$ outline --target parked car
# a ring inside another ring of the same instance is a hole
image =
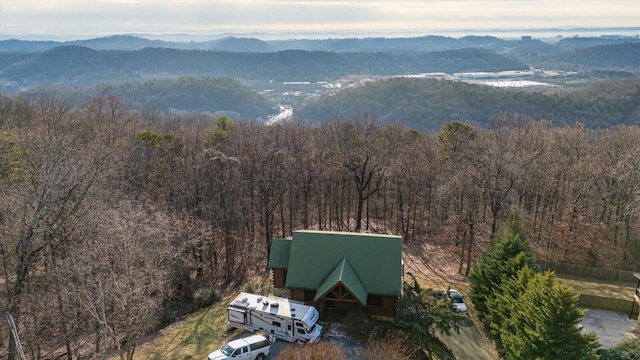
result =
[[[208,355],[208,360],[224,360],[228,359],[241,360],[263,360],[269,353],[271,344],[264,336],[258,335],[251,335],[246,337],[230,341],[220,349],[213,352]]]
[[[467,314],[468,309],[464,300],[463,296],[458,291],[453,289],[449,289],[447,292],[447,296],[452,302],[454,306],[459,312]]]

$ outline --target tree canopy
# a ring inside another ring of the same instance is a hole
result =
[[[528,244],[525,240],[524,225],[518,214],[514,214],[513,219],[505,225],[503,231],[496,236],[486,253],[482,256],[469,275],[471,290],[470,295],[475,308],[482,314],[487,314],[489,310],[487,304],[501,287],[504,281],[516,276],[517,272],[526,266],[531,269],[537,270],[538,266]]]

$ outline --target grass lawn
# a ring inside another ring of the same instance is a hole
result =
[[[142,359],[162,359],[175,360],[198,359],[206,359],[208,354],[217,349],[229,340],[234,335],[240,330],[230,331],[226,330],[227,316],[227,306],[231,298],[222,298],[216,305],[199,311],[161,331],[156,338],[139,346],[135,353],[135,358]]]
[[[605,280],[579,277],[561,274],[556,274],[558,279],[561,283],[572,287],[578,294],[595,295],[603,297],[607,297],[632,300],[636,284],[621,282],[605,282]]]
[[[136,348],[135,359],[165,359],[172,360],[205,359],[210,352],[214,351],[240,332],[239,330],[226,331],[227,315],[227,306],[235,294],[221,299],[216,305],[199,311],[164,329],[153,339]],[[635,284],[627,283],[610,283],[594,282],[594,279],[581,278],[558,274],[558,279],[561,283],[571,286],[577,293],[624,299],[631,298],[635,289]],[[487,346],[479,329],[475,326],[461,329],[463,334],[469,338],[460,335],[448,337],[444,339],[448,346],[459,352],[466,349],[479,356],[479,350],[483,350]],[[422,287],[445,290],[449,287],[459,288],[468,298],[468,283],[458,276],[432,276],[422,273],[416,276]],[[487,347],[486,356],[477,358],[494,359]],[[411,281],[410,277],[406,277],[405,281]],[[460,350],[461,343],[466,346]]]

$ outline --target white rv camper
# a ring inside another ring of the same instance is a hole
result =
[[[322,332],[322,326],[316,323],[319,317],[318,309],[300,302],[273,296],[263,296],[242,292],[231,303],[228,308],[228,327],[243,329],[250,332],[260,331],[271,339],[276,338],[290,342],[303,341],[315,342],[319,340]]]

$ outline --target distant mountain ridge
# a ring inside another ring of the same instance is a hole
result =
[[[174,42],[122,35],[103,38],[63,42],[6,40],[0,42],[0,92],[42,96],[70,96],[81,103],[90,95],[120,95],[132,109],[156,108],[164,112],[221,112],[235,118],[264,118],[272,113],[276,104],[292,104],[297,117],[314,121],[362,113],[373,113],[385,121],[403,121],[415,128],[438,128],[448,121],[458,120],[484,124],[499,113],[513,111],[541,119],[548,119],[561,126],[580,121],[591,127],[607,127],[622,124],[640,125],[640,95],[637,81],[640,77],[640,38],[617,36],[563,39],[553,43],[527,37],[516,40],[506,40],[490,36],[390,38],[356,38],[309,40],[264,40],[230,37],[202,42]],[[368,84],[368,80],[429,73],[438,77],[464,72],[498,72],[507,70],[527,70],[533,80],[562,84],[562,88],[551,88],[547,94],[536,89],[514,91],[467,84],[457,81],[395,79]],[[564,94],[588,83],[631,80],[618,87],[597,88],[595,96],[575,93],[569,95]],[[327,95],[321,95],[325,89],[344,89]],[[291,83],[303,83],[310,86],[289,87]]]
[[[393,75],[429,72],[448,72],[522,70],[529,69],[526,64],[510,56],[486,49],[468,48],[430,52],[408,53],[369,53],[365,52],[343,53],[319,51],[290,50],[264,53],[260,52],[241,52],[184,50],[160,48],[145,48],[133,51],[111,50],[96,50],[76,45],[66,45],[20,57],[10,53],[0,53],[0,80],[11,84],[17,90],[49,83],[72,86],[93,86],[103,83],[119,83],[171,77],[190,76],[227,77],[246,80],[305,81],[325,81],[355,74],[389,76]],[[12,91],[5,86],[3,91]]]
[[[276,40],[266,41],[253,38],[234,37],[232,36],[219,39],[201,42],[184,42],[152,40],[130,35],[116,35],[108,37],[60,42],[56,41],[40,41],[6,40],[0,41],[0,52],[43,51],[59,46],[72,45],[84,46],[96,50],[139,50],[149,47],[153,47],[186,50],[214,50],[238,52],[273,52],[287,50],[329,51],[428,51],[461,48],[472,46],[482,47],[503,46],[507,41],[492,37],[467,37],[459,39],[440,36],[428,36],[412,38],[357,38],[310,40]]]
[[[507,40],[492,36],[483,36],[471,35],[457,38],[434,35],[430,35],[418,37],[394,38],[375,37],[363,38],[317,39],[265,40],[261,40],[256,38],[231,36],[213,40],[199,42],[194,41],[186,42],[174,41],[154,40],[132,35],[115,35],[106,37],[83,40],[63,41],[34,41],[10,39],[0,41],[0,52],[23,52],[44,51],[58,46],[71,45],[83,46],[96,50],[138,50],[149,47],[153,47],[186,50],[213,50],[237,52],[274,52],[286,50],[326,51],[339,52],[354,52],[365,51],[388,52],[403,51],[401,52],[432,51],[475,47],[499,50],[525,45],[523,42],[532,41],[525,37],[520,40]],[[640,42],[640,38],[636,37],[613,36],[609,37],[586,37],[564,38],[558,42],[558,47],[592,46],[628,42]]]

